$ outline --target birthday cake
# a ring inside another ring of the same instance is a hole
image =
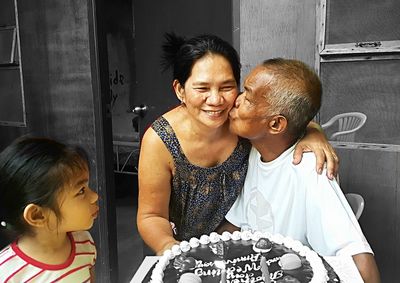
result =
[[[150,280],[145,282],[157,283],[161,282],[168,283],[172,282],[187,283],[237,283],[248,282],[285,283],[289,282],[294,283],[310,282],[314,283],[327,282],[340,282],[335,273],[332,279],[329,275],[322,259],[313,251],[298,241],[281,235],[272,235],[268,233],[245,231],[241,232],[237,231],[232,233],[225,232],[220,235],[216,233],[201,236],[200,239],[193,238],[188,241],[183,241],[178,245],[173,246],[170,250],[165,251],[149,275]]]

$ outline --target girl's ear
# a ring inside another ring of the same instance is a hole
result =
[[[23,216],[26,222],[30,225],[34,227],[42,227],[46,224],[48,220],[47,218],[48,213],[41,207],[37,205],[33,204],[28,204],[25,208],[23,214]]]
[[[173,84],[173,88],[177,97],[179,101],[183,104],[185,103],[185,95],[184,88],[180,83],[179,81],[175,79],[172,84]]]

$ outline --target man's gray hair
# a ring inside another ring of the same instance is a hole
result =
[[[288,122],[288,131],[296,139],[300,137],[305,131],[307,125],[318,112],[321,104],[322,86],[317,74],[309,67],[301,61],[288,59],[277,58],[263,61],[263,65],[271,77],[269,84],[270,91],[266,97],[272,108],[271,113],[284,115]]]

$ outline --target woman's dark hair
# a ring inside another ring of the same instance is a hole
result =
[[[60,213],[57,200],[58,195],[69,181],[71,177],[83,170],[88,170],[88,160],[86,155],[82,149],[68,146],[51,139],[35,137],[23,137],[16,140],[0,153],[0,219],[2,226],[12,229],[15,233],[20,234],[30,233],[32,231],[23,218],[23,211],[28,204],[35,204],[42,207],[50,208],[60,218]]]
[[[183,86],[190,75],[193,66],[197,60],[208,54],[217,54],[222,56],[227,59],[231,66],[237,85],[240,86],[240,69],[241,67],[238,54],[234,48],[229,43],[214,35],[202,35],[188,39],[178,36],[173,33],[165,33],[165,41],[162,46],[163,52],[161,63],[164,71],[171,67],[173,68],[173,78],[178,80]]]

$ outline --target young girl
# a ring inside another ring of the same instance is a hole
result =
[[[92,238],[87,230],[91,228],[99,210],[97,203],[98,195],[88,187],[89,177],[88,161],[82,151],[46,138],[25,138],[17,140],[0,153],[0,228],[15,232],[17,236],[15,240],[0,252],[0,282],[94,282],[94,266],[96,258],[96,249]]]

